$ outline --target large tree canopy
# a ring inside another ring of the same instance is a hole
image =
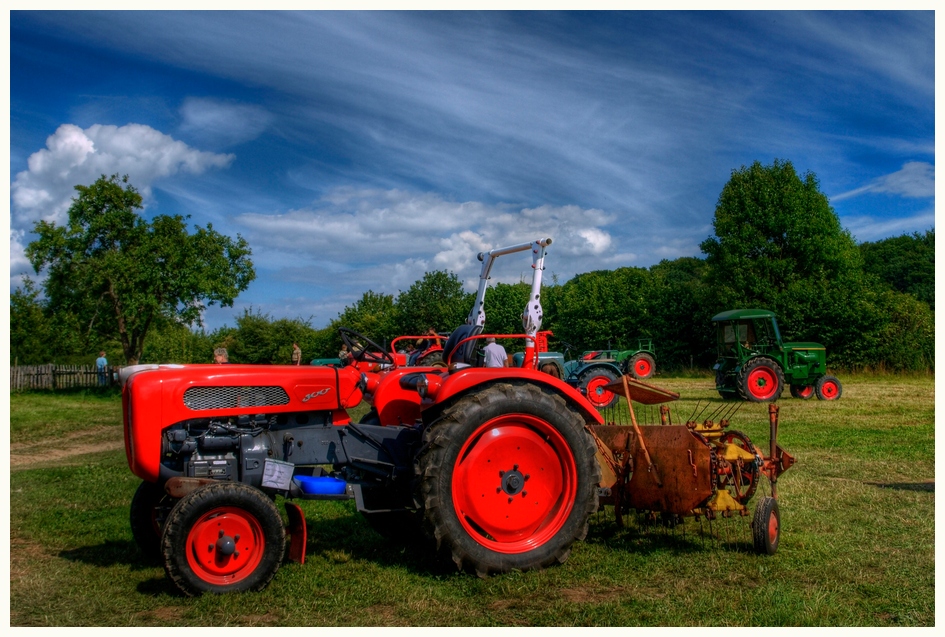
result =
[[[90,186],[76,186],[78,194],[68,212],[68,223],[64,227],[43,220],[33,227],[39,238],[27,246],[26,254],[37,273],[47,268],[47,277],[43,285],[49,307],[54,312],[64,311],[80,318],[87,331],[118,336],[127,362],[133,364],[140,358],[146,336],[155,319],[160,317],[187,325],[199,324],[206,305],[232,306],[234,299],[255,277],[249,245],[238,234],[235,240],[215,231],[210,224],[189,234],[184,216],[157,215],[150,223],[136,212],[142,207],[142,198],[126,177],[103,176]]]
[[[796,333],[804,331],[804,326],[834,319],[834,312],[849,294],[856,294],[862,278],[862,259],[853,238],[841,225],[813,173],[798,176],[791,162],[775,160],[769,167],[757,162],[733,171],[718,200],[713,225],[716,234],[700,244],[710,271],[708,280],[718,304],[717,310],[732,309],[733,304],[771,309],[778,313],[779,319]]]

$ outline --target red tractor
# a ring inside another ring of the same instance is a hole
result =
[[[142,481],[132,501],[130,516],[133,535],[141,549],[162,559],[167,576],[187,595],[260,589],[272,579],[285,557],[286,527],[274,500],[283,497],[288,521],[289,558],[304,563],[307,536],[305,516],[293,499],[350,500],[377,531],[394,536],[425,533],[459,567],[481,575],[542,568],[566,561],[573,542],[586,536],[589,518],[603,498],[618,496],[631,475],[635,455],[643,444],[647,459],[700,457],[674,443],[646,442],[622,426],[610,426],[576,388],[536,369],[535,338],[541,322],[540,285],[545,249],[552,239],[543,239],[482,254],[484,278],[495,256],[531,249],[534,271],[532,295],[523,317],[526,357],[521,368],[485,368],[476,365],[475,349],[482,335],[484,284],[467,323],[453,331],[442,350],[447,369],[397,366],[392,354],[366,336],[342,328],[341,336],[358,361],[349,366],[139,365],[122,370],[125,448],[130,468]],[[700,480],[718,475],[719,454],[706,448]],[[731,457],[762,471],[754,448]],[[364,400],[371,407],[358,423],[348,413]],[[614,428],[628,433],[622,436],[607,433]],[[605,456],[603,439],[613,441]]]

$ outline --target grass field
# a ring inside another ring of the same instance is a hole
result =
[[[269,587],[260,593],[187,599],[168,581],[160,564],[144,562],[131,538],[127,508],[138,482],[124,461],[118,396],[28,394],[11,396],[11,544],[10,611],[13,626],[934,626],[934,379],[930,376],[844,377],[844,397],[833,403],[782,398],[780,444],[799,460],[779,481],[782,534],[780,550],[772,558],[751,554],[748,519],[722,520],[710,530],[692,520],[674,530],[648,526],[635,518],[619,529],[609,509],[592,516],[588,539],[575,544],[570,560],[559,568],[478,579],[435,559],[423,544],[397,545],[372,532],[350,503],[301,501],[309,526],[306,564],[285,563]],[[683,395],[672,408],[677,421],[708,403],[721,406],[709,379],[660,378],[653,382]],[[732,424],[762,447],[767,445],[766,405],[744,404]]]

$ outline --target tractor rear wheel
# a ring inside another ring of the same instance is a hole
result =
[[[558,395],[537,385],[500,383],[463,397],[425,430],[424,439],[426,449],[418,460],[426,528],[441,550],[447,552],[458,567],[484,576],[516,570],[539,569],[566,561],[574,541],[585,538],[589,517],[598,507],[597,485],[602,474],[595,458],[596,448],[582,417]]]
[[[830,375],[825,375],[816,381],[815,388],[817,398],[821,400],[838,400],[842,394],[842,385],[838,379]]]
[[[242,483],[220,482],[200,488],[180,499],[169,515],[162,538],[162,549],[166,573],[185,594],[195,596],[206,592],[223,593],[262,589],[270,582],[281,564],[285,550],[285,530],[280,513],[272,501],[260,490]]]
[[[445,367],[442,356],[442,350],[437,350],[424,356],[417,361],[416,366],[429,367]]]
[[[541,365],[539,371],[547,374],[555,378],[560,379],[562,378],[561,372],[557,365],[549,362]]]
[[[619,395],[616,393],[606,389],[605,386],[613,382],[617,379],[617,375],[610,370],[598,367],[587,371],[581,375],[579,383],[579,389],[585,392],[589,402],[597,409],[602,409],[610,407],[618,401]]]
[[[630,360],[628,367],[631,374],[638,380],[643,380],[652,376],[655,371],[655,360],[650,354],[641,352],[633,356]]]
[[[784,387],[784,377],[780,366],[774,360],[763,357],[757,357],[748,361],[740,370],[737,388],[742,398],[752,402],[773,402],[779,399]]]
[[[758,502],[752,521],[752,531],[754,548],[757,553],[771,555],[775,554],[779,545],[780,533],[780,518],[777,500],[771,497],[764,497]]]
[[[814,396],[815,390],[813,385],[802,385],[790,384],[790,392],[792,396],[797,399],[808,400]]]
[[[164,523],[176,500],[166,493],[162,485],[145,481],[139,485],[132,499],[130,507],[130,524],[133,537],[142,552],[147,558],[157,559],[161,553],[160,544]]]

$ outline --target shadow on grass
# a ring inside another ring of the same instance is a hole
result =
[[[689,555],[719,551],[718,550],[754,553],[750,518],[736,517],[717,520],[713,523],[687,518],[675,525],[666,525],[633,515],[627,516],[625,526],[620,528],[612,519],[600,520],[593,524],[585,542],[591,544],[603,546],[616,551],[625,551],[643,555],[662,553]]]
[[[865,484],[882,488],[907,491],[934,492],[935,488],[935,485],[934,481],[923,481],[925,482],[911,483],[894,483],[866,482]]]

